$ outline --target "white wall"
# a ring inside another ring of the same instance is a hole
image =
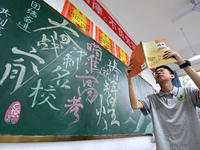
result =
[[[108,150],[106,149],[113,150],[148,150],[155,149],[155,143],[152,143],[152,137],[150,136],[142,136],[140,137],[133,137],[125,138],[113,139],[101,140],[79,141],[73,141],[59,142],[37,143],[0,143],[0,150],[14,150],[12,149],[19,150],[42,150],[46,149],[51,150],[57,149],[58,150],[67,150],[65,149],[76,150],[78,149],[83,150]],[[132,51],[103,21],[97,16],[95,12],[93,12],[86,3],[81,0],[68,0],[72,3],[84,14],[96,25],[105,33],[116,43],[130,56]],[[148,69],[147,69],[141,73],[144,79],[152,85],[156,90],[160,89],[158,85],[156,85],[154,79],[150,70]],[[43,0],[59,12],[61,13],[65,0]]]
[[[117,139],[97,140],[82,141],[62,142],[57,142],[39,143],[0,143],[0,150],[155,150],[155,144],[150,141],[152,140],[151,136],[147,136],[143,137],[139,137],[121,138]]]

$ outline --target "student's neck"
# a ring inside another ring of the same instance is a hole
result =
[[[161,91],[165,93],[169,93],[173,90],[173,86],[171,82],[169,83],[170,82],[161,84],[160,83]]]

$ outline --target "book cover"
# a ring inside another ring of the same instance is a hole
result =
[[[130,65],[133,65],[134,67],[129,73],[129,78],[130,78],[137,75],[138,74],[142,71],[147,68],[146,62],[144,58],[145,58],[143,49],[142,44],[143,46],[142,42],[140,42],[133,51],[130,57]]]
[[[144,70],[144,69],[149,68],[151,69],[163,65],[173,62],[177,62],[175,58],[163,59],[164,51],[169,50],[169,48],[165,40],[166,39],[160,39],[158,40],[157,40],[149,42],[143,42],[141,41],[133,51],[130,58],[130,64],[134,66],[133,71],[132,69],[129,73],[129,78],[130,78],[138,74]]]
[[[170,50],[170,49],[167,44],[165,40],[163,39],[159,39],[161,40],[157,40],[150,42],[146,43],[142,42],[143,44],[143,48],[145,53],[147,65],[150,68],[155,68],[159,66],[167,64],[172,62],[176,62],[176,59],[172,58],[166,59],[168,60],[164,59],[163,58],[164,53],[166,50]]]

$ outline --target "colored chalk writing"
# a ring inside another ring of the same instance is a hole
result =
[[[0,46],[1,50],[0,61],[0,107],[0,135],[63,136],[85,136],[98,135],[137,134],[150,133],[153,131],[145,129],[151,127],[151,119],[146,119],[141,117],[141,112],[133,111],[130,106],[128,91],[128,84],[125,70],[127,66],[119,60],[102,46],[86,35],[68,20],[47,6],[44,2],[37,0],[12,0],[8,1],[4,1],[0,5],[0,12],[1,16],[0,25]],[[136,87],[143,87],[138,92],[139,97],[143,99],[146,95],[154,92],[152,86],[150,85],[140,77],[136,76],[133,81]]]

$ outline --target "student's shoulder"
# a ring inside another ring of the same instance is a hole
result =
[[[159,96],[159,95],[158,91],[157,93],[154,93],[147,96],[147,98],[152,99],[154,99]]]
[[[197,91],[198,93],[199,89],[197,87],[191,86],[185,86],[183,87],[179,87],[179,92],[181,93],[185,93],[196,92]]]
[[[177,89],[182,90],[197,90],[199,88],[192,86],[183,86],[185,87],[180,87]]]

